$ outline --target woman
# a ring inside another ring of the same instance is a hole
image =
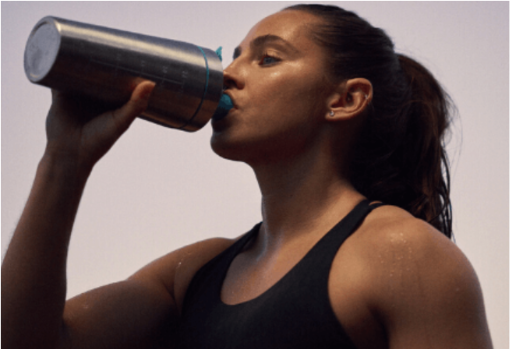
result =
[[[263,222],[237,240],[211,239],[179,249],[147,265],[126,281],[96,289],[65,302],[65,272],[66,254],[74,218],[85,183],[95,165],[146,106],[153,84],[145,81],[135,89],[129,102],[118,110],[99,114],[74,97],[55,92],[47,123],[47,147],[36,176],[34,186],[2,266],[4,288],[2,292],[4,323],[2,340],[8,347],[31,348],[79,347],[106,348],[188,347],[351,348],[491,348],[491,342],[487,327],[481,293],[475,273],[461,252],[449,240],[451,232],[447,170],[443,179],[441,164],[446,162],[441,139],[448,124],[447,97],[429,73],[412,59],[394,54],[389,38],[352,13],[336,8],[312,5],[289,8],[260,21],[236,49],[234,62],[225,70],[225,88],[236,106],[224,119],[213,121],[212,148],[221,157],[246,162],[254,169],[262,194]]]

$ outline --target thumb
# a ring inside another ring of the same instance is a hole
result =
[[[150,81],[144,81],[136,86],[132,93],[129,101],[121,107],[113,112],[113,117],[118,128],[122,132],[126,130],[137,116],[141,114],[145,111],[147,107],[149,102],[150,96],[156,84]]]
[[[144,81],[136,86],[136,87],[132,93],[130,100],[126,103],[125,107],[131,110],[129,111],[138,115],[144,112],[147,107],[150,96],[156,84],[151,81]]]

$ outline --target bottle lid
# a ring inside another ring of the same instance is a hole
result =
[[[229,110],[233,108],[233,103],[231,99],[228,95],[224,94],[222,94],[217,108],[213,116],[213,120],[218,120],[222,119],[228,114]]]

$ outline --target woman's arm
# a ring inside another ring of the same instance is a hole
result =
[[[416,348],[431,348],[488,349],[492,348],[480,285],[474,270],[468,260],[454,244],[431,226],[420,220],[409,218],[390,223],[378,233],[372,253],[380,259],[375,265],[373,277],[374,285],[372,297],[375,310],[384,324],[391,349]]]
[[[124,348],[172,348],[175,343],[175,325],[182,308],[183,300],[188,286],[198,269],[233,243],[231,239],[216,238],[201,241],[172,252],[152,262],[124,281],[99,288],[85,293],[71,299],[65,304],[64,319],[65,329],[73,349],[86,348],[102,349]]]
[[[144,82],[136,87],[129,102],[118,110],[107,112],[95,117],[97,111],[91,105],[76,97],[53,92],[53,103],[47,118],[47,136],[48,140],[44,155],[39,165],[31,192],[2,264],[2,341],[5,346],[11,348],[55,348],[64,346],[66,338],[62,318],[64,309],[66,289],[66,263],[69,241],[74,220],[86,181],[94,165],[111,147],[137,116],[146,108],[149,94],[155,84],[148,82]],[[166,298],[163,302],[170,303]]]

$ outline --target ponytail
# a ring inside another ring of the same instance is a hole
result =
[[[330,53],[330,70],[333,78],[344,80],[359,77],[367,78],[373,86],[373,98],[367,112],[367,116],[351,155],[350,178],[356,189],[370,200],[378,200],[401,207],[415,216],[428,222],[450,238],[452,233],[452,216],[451,212],[449,166],[444,144],[444,136],[450,122],[450,109],[453,105],[449,97],[428,70],[411,58],[395,53],[393,43],[383,30],[375,28],[354,13],[334,6],[322,5],[295,5],[287,9],[304,11],[320,17],[324,21],[312,29],[313,39]]]
[[[417,62],[403,55],[398,55],[400,65],[405,76],[411,93],[410,99],[407,103],[409,108],[407,116],[409,120],[405,140],[403,146],[403,158],[402,165],[410,177],[408,180],[415,194],[408,204],[408,210],[414,215],[430,223],[450,238],[452,229],[452,220],[451,213],[449,165],[444,142],[444,135],[450,124],[450,110],[453,105],[449,97],[429,71]]]

